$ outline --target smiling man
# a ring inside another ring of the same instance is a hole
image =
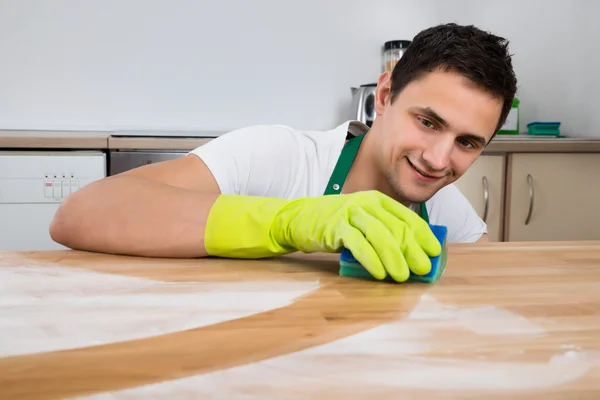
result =
[[[471,26],[447,24],[426,29],[418,34],[391,73],[384,73],[379,77],[375,105],[377,116],[370,129],[352,120],[328,131],[307,131],[279,125],[253,126],[229,132],[179,159],[142,167],[90,184],[64,200],[50,227],[53,240],[75,249],[148,256],[191,257],[213,256],[243,258],[271,257],[296,251],[311,252],[338,252],[346,246],[374,277],[382,279],[389,275],[398,281],[405,281],[411,272],[424,275],[431,267],[428,256],[436,256],[442,249],[426,223],[448,226],[448,242],[474,242],[486,239],[486,226],[466,199],[453,184],[469,168],[505,121],[516,91],[516,80],[505,40]]]

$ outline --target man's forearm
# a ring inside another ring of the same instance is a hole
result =
[[[204,233],[208,213],[219,194],[205,194],[175,187],[142,178],[130,176],[114,176],[88,185],[68,197],[59,208],[49,230],[54,240],[70,248],[82,250],[145,256],[170,257],[202,257],[207,255],[204,245]]]

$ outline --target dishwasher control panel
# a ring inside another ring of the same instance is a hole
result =
[[[49,198],[60,199],[65,197],[79,189],[80,181],[76,179],[75,174],[59,174],[51,173],[45,175],[44,186],[44,194],[45,198]]]
[[[20,152],[2,151],[0,155],[0,203],[55,203],[60,201],[87,184],[106,177],[106,155],[102,152],[73,151],[47,152]]]

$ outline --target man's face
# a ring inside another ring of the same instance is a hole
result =
[[[402,198],[412,202],[424,202],[433,196],[437,191],[460,178],[480,154],[488,141],[492,138],[502,110],[502,99],[495,98],[460,75],[452,72],[433,72],[408,84],[390,105],[390,74],[383,74],[380,78],[376,103],[377,118],[381,135],[379,140],[382,167],[392,189]]]

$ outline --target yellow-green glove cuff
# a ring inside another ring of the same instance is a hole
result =
[[[280,255],[297,251],[293,248],[282,246],[272,237],[271,226],[276,216],[283,207],[291,201],[285,199],[269,198],[241,195],[220,195],[212,206],[207,219],[204,242],[208,255],[233,258],[262,258]]]

